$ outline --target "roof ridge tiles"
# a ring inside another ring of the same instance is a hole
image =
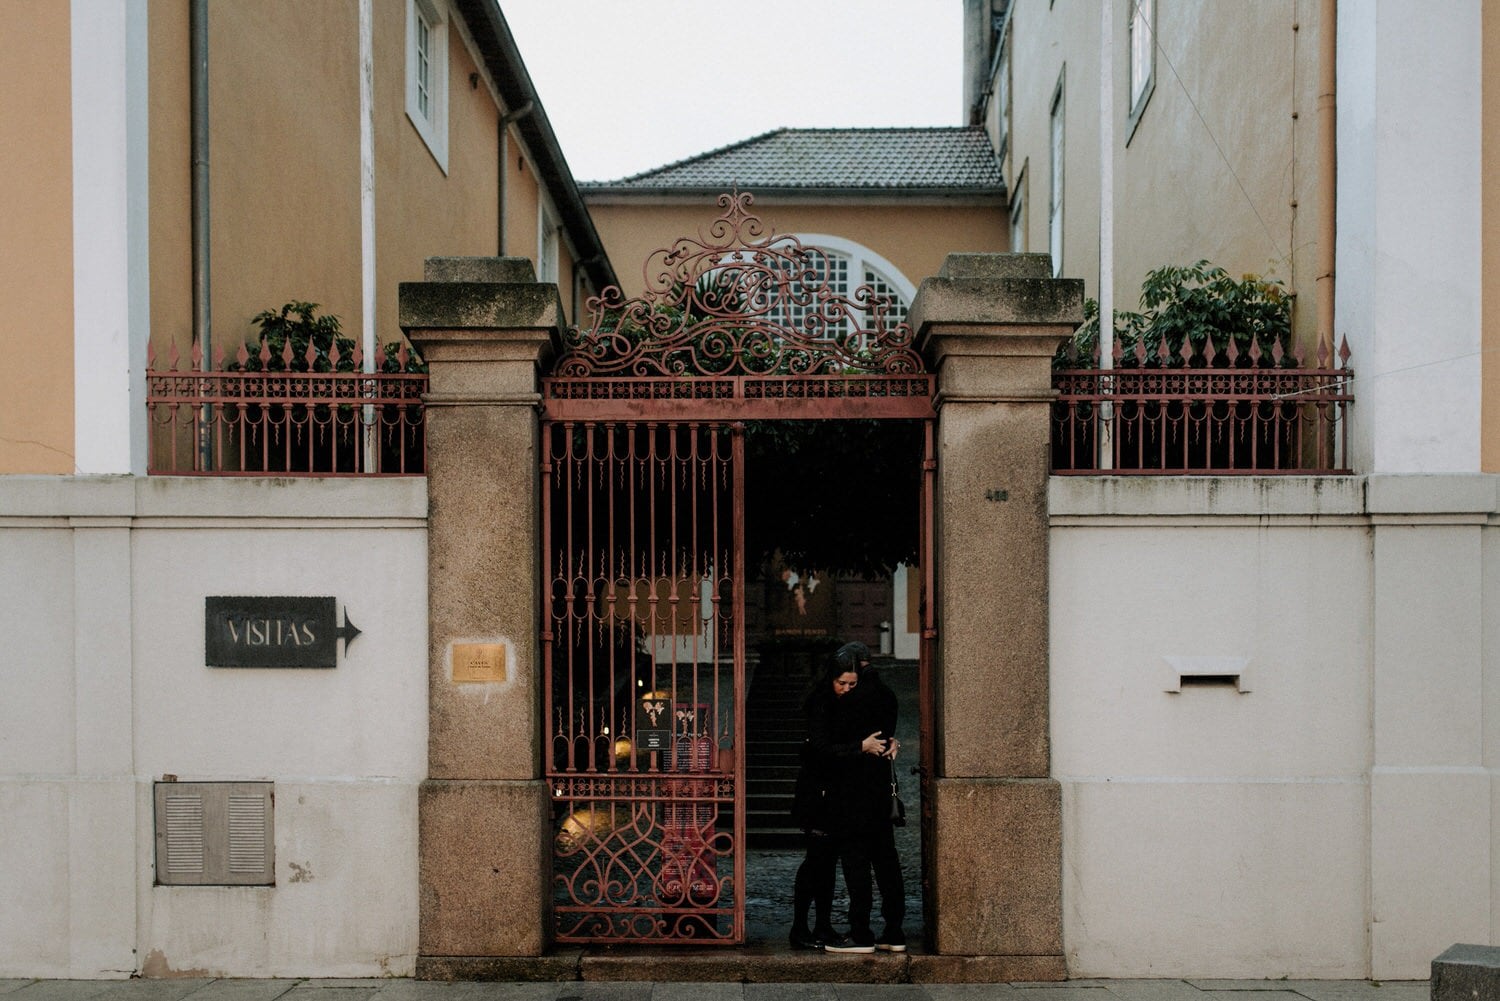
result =
[[[647,187],[652,181],[740,153],[755,154],[757,146],[772,149],[778,140],[784,145],[793,145],[798,138],[831,137],[869,137],[877,135],[932,135],[936,134],[984,136],[984,129],[975,126],[939,125],[917,126],[782,127],[770,130],[696,154],[613,180],[581,182],[581,188]],[[862,186],[891,187],[899,185],[889,181],[866,182]],[[815,182],[810,178],[805,181],[792,182],[792,186],[801,187]]]

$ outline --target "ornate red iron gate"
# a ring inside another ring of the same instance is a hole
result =
[[[555,802],[554,907],[558,942],[740,943],[744,940],[745,861],[744,722],[745,661],[744,421],[898,418],[927,420],[921,553],[924,583],[930,584],[933,387],[905,325],[886,323],[894,303],[865,286],[846,298],[830,289],[822,255],[795,240],[766,232],[746,193],[720,196],[723,212],[694,239],[685,237],[647,259],[645,294],[629,301],[614,287],[589,302],[593,326],[570,330],[552,376],[543,379],[543,645],[547,729],[546,772]],[[923,600],[921,679],[924,720],[931,717],[927,672],[935,634],[932,602]]]

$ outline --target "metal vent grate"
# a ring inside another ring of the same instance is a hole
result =
[[[202,795],[195,793],[168,794],[166,801],[166,816],[168,847],[168,869],[174,874],[202,874],[204,867],[203,808]]]
[[[160,885],[273,885],[273,784],[266,782],[161,782],[155,784],[156,858],[156,882]]]
[[[237,874],[259,874],[265,868],[266,814],[267,800],[261,796],[230,795],[228,806],[229,872]]]

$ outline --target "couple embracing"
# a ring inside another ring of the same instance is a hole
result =
[[[794,819],[806,836],[806,856],[795,877],[791,946],[842,953],[904,952],[904,881],[895,845],[891,811],[894,762],[900,746],[894,735],[898,710],[896,697],[870,666],[870,652],[862,642],[842,645],[803,702],[807,732],[793,806]],[[849,934],[844,936],[833,928],[831,916],[837,865],[841,865],[849,898]],[[872,877],[881,894],[882,933],[875,936],[871,925]],[[814,922],[809,928],[808,909],[813,908]]]

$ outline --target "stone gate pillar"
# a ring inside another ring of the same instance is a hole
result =
[[[936,746],[930,912],[938,957],[988,957],[990,961],[954,960],[949,976],[964,980],[965,969],[982,979],[1060,979],[1066,975],[1062,942],[1060,785],[1050,777],[1048,698],[1048,477],[1052,355],[1082,319],[1082,281],[1050,278],[1049,257],[1041,254],[953,254],[936,277],[923,281],[908,317],[938,382],[938,418],[935,565],[939,635],[935,669]]]
[[[427,261],[424,282],[399,285],[399,323],[430,366],[425,420],[429,501],[429,765],[419,798],[420,882],[419,977],[504,973],[485,957],[539,956],[551,945],[549,794],[541,772],[541,659],[538,647],[538,372],[557,345],[564,316],[555,284],[537,283],[529,260],[515,258],[434,258]]]

